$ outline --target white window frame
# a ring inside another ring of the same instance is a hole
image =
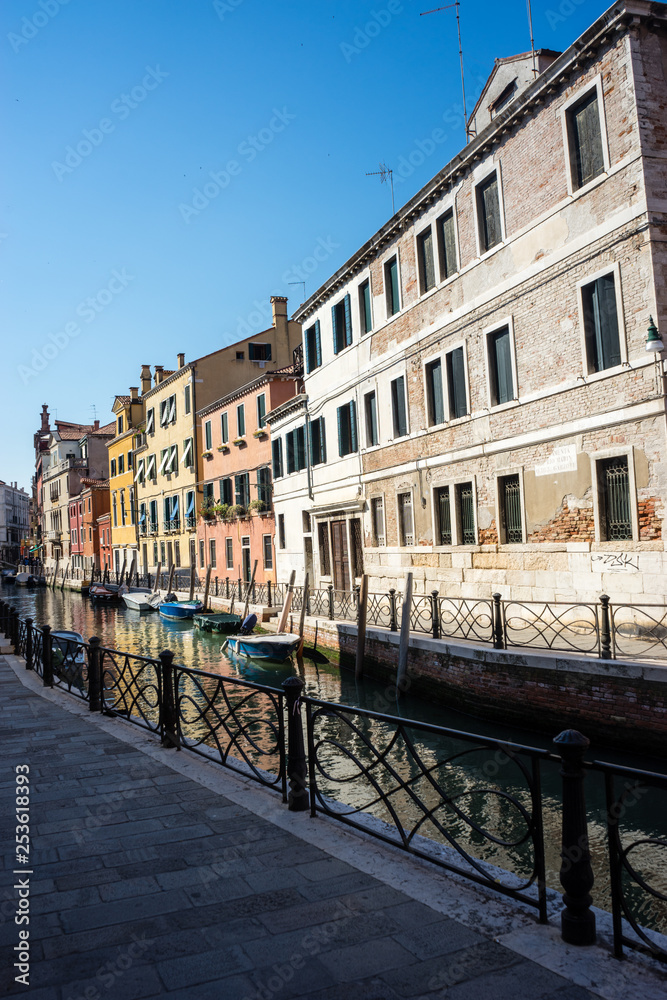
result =
[[[434,551],[443,552],[449,552],[454,546],[469,550],[479,545],[478,500],[478,494],[475,476],[448,478],[439,478],[436,474],[431,484],[431,512],[433,547]],[[475,526],[475,543],[463,544],[457,496],[457,487],[467,484],[472,483],[473,499],[473,511]],[[435,541],[439,533],[435,497],[436,490],[445,487],[449,487],[450,519],[452,534],[452,541],[450,545],[441,545]]]
[[[408,376],[407,367],[404,367],[399,370],[392,371],[388,380],[389,402],[389,408],[391,415],[391,434],[390,441],[399,441],[409,437],[411,432],[410,419],[410,410],[408,402]],[[394,420],[392,394],[391,384],[400,377],[403,376],[404,384],[404,395],[406,422],[406,435],[394,436]],[[378,434],[379,432],[379,420],[378,422]]]
[[[273,570],[274,566],[273,545],[273,538],[271,534],[262,534],[262,546],[263,568],[266,570]],[[268,547],[271,561],[269,566],[266,559],[267,545],[267,538],[268,540]]]
[[[225,536],[225,556],[226,570],[234,571],[234,565],[233,538],[230,536]]]
[[[424,358],[422,365],[423,394],[424,402],[424,416],[426,428],[430,431],[443,427],[448,421],[448,395],[446,387],[446,366],[444,353],[439,352]],[[428,410],[428,386],[427,367],[439,359],[441,363],[442,381],[443,390],[442,392],[443,412],[444,420],[440,423],[430,424]]]
[[[360,339],[373,333],[374,327],[373,289],[370,268],[357,281],[356,290],[357,288],[357,302],[359,317]],[[369,286],[370,329],[367,331],[363,328],[361,320],[361,287],[367,282]]]
[[[395,501],[397,536],[398,548],[414,548],[416,544],[415,498],[415,488],[413,483],[408,486],[397,486],[395,492]],[[402,534],[401,505],[399,501],[399,497],[406,494],[410,494],[411,498],[411,502],[412,518],[413,522],[412,529],[413,536],[412,545],[404,544]],[[385,520],[385,539],[386,537],[386,518]]]
[[[618,372],[628,365],[628,355],[626,331],[625,325],[621,279],[620,263],[616,261],[579,280],[576,285],[577,303],[582,361],[582,371],[587,382],[601,379]],[[596,372],[589,372],[583,307],[583,288],[599,279],[611,274],[614,276],[614,288],[616,303],[619,343],[621,361],[619,365]]]
[[[400,248],[396,247],[386,256],[382,262],[382,268],[384,299],[385,313],[385,321],[388,323],[401,314],[404,308],[404,298],[402,288],[402,274]],[[397,311],[389,314],[388,301],[387,270],[388,265],[395,256],[397,262],[399,307]]]
[[[414,251],[416,267],[416,273],[419,295],[419,299],[432,293],[437,288],[440,283],[439,276],[439,264],[438,253],[439,249],[437,232],[434,232],[434,221],[432,218],[428,223],[424,224],[417,231],[417,226],[413,227],[414,231]],[[428,230],[431,234],[431,238],[433,254],[433,270],[434,282],[433,287],[427,290],[422,287],[422,279],[419,252],[419,240]]]
[[[610,171],[610,159],[602,80],[602,76],[599,74],[583,85],[563,104],[559,112],[561,120],[566,167],[566,175],[568,195],[573,198],[579,197],[606,179]],[[581,187],[575,187],[572,171],[572,162],[568,124],[568,114],[570,109],[584,99],[595,88],[597,92],[598,110],[600,122],[600,132],[603,155],[604,172]]]
[[[204,450],[207,451],[211,449],[213,444],[212,429],[212,420],[208,420],[204,422]]]
[[[221,412],[221,444],[224,445],[229,443],[229,430],[228,411]]]
[[[386,498],[384,493],[374,493],[369,495],[370,532],[372,540],[372,547],[379,548],[387,548],[387,542],[386,504]],[[375,530],[373,509],[373,501],[382,500],[383,536],[376,535]]]
[[[456,205],[456,195],[453,193],[440,208],[434,218],[433,223],[435,232],[436,242],[437,285],[443,287],[458,277],[461,269],[461,258],[458,219],[458,215]],[[454,272],[450,275],[443,278],[440,271],[440,220],[451,211],[453,217],[454,227],[456,262],[457,266]]]
[[[640,539],[637,489],[633,446],[616,447],[601,449],[590,454],[594,520],[594,535],[595,543],[611,548],[617,549],[630,541],[635,544]],[[632,533],[632,539],[622,540],[608,540],[602,538],[601,527],[601,513],[597,464],[611,458],[626,457],[628,466],[628,486],[630,494],[630,502]]]
[[[241,438],[245,437],[246,433],[246,428],[245,403],[239,403],[236,407],[237,438]],[[240,428],[239,413],[242,413],[243,432]]]
[[[378,448],[381,444],[381,438],[380,409],[378,403],[379,388],[375,381],[363,387],[361,393],[363,404],[364,436],[364,446],[362,450],[368,450]],[[366,397],[373,393],[375,396],[375,411],[377,430],[377,443],[373,444],[368,444],[368,428],[366,406]]]
[[[484,347],[484,359],[486,378],[486,393],[488,409],[497,412],[513,407],[518,406],[519,394],[516,353],[513,316],[509,315],[497,321],[491,326],[483,329]],[[509,333],[514,395],[512,400],[503,403],[493,404],[491,390],[491,378],[490,359],[488,347],[488,339],[490,335],[499,331],[508,326]]]
[[[458,423],[470,419],[472,411],[471,402],[470,379],[468,361],[467,342],[462,340],[447,346],[447,350],[443,350],[442,357],[444,377],[443,386],[443,391],[445,398],[446,421],[450,423]],[[463,348],[464,376],[467,408],[468,413],[460,417],[450,417],[451,410],[449,394],[449,385],[447,375],[447,356],[459,348]]]
[[[262,430],[266,425],[266,392],[262,392],[257,394],[256,399],[256,404],[257,426],[258,430]],[[260,415],[260,398],[264,400],[264,423],[261,422],[262,419]]]
[[[505,245],[507,237],[503,191],[501,161],[494,162],[492,155],[473,170],[473,184],[472,195],[477,258],[485,259]],[[479,208],[478,188],[487,181],[495,171],[497,180],[501,236],[499,243],[487,250],[482,249]]]

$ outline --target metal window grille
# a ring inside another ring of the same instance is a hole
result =
[[[460,524],[460,540],[461,544],[476,544],[476,538],[474,508],[474,500],[472,483],[468,483],[457,486]]]
[[[449,487],[441,487],[436,492],[438,516],[439,540],[439,545],[452,545],[451,511]]]
[[[374,546],[384,546],[386,543],[384,513],[383,497],[377,497],[371,500],[372,525],[373,533]]]
[[[404,546],[412,546],[414,543],[414,526],[412,500],[412,493],[403,493],[398,496],[401,531],[401,544]]]
[[[502,481],[501,493],[502,509],[504,524],[505,542],[523,542],[521,507],[519,476],[515,476],[505,477]]]
[[[606,540],[626,540],[632,538],[632,531],[628,465],[627,458],[619,457],[602,462],[603,520]]]

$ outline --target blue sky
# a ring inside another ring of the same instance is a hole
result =
[[[396,208],[405,202],[465,144],[454,10],[420,17],[436,0],[97,0],[2,0],[0,42],[3,49],[4,196],[0,221],[4,370],[0,478],[29,488],[33,465],[32,438],[43,402],[61,419],[108,422],[113,396],[136,384],[141,363],[173,367],[179,350],[190,360],[270,325],[269,296],[287,294],[290,314],[303,299],[302,276],[307,297],[388,219],[392,212],[389,187],[364,175],[383,162],[407,175],[395,185]],[[469,111],[496,58],[527,50],[530,44],[525,0],[463,2],[460,13]],[[532,7],[536,46],[561,50],[571,43],[607,6],[591,0],[543,0]],[[447,136],[432,152],[425,142],[437,127]],[[310,275],[303,271],[316,248],[324,259]]]

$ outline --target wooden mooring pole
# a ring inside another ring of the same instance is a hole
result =
[[[252,572],[251,577],[246,590],[246,594],[244,608],[242,618],[244,622],[248,614],[250,597],[255,578],[258,561],[259,560],[255,559]]]
[[[289,581],[288,588],[277,631],[279,633],[285,632],[288,617],[292,601],[292,600],[296,571],[292,570]]]
[[[212,568],[210,564],[207,568],[205,584],[205,588],[203,602],[203,610],[206,611],[208,610],[208,604],[210,584],[210,580]]]
[[[157,593],[159,589],[159,585],[162,565],[161,562],[158,562],[156,574],[155,579],[155,584],[154,588],[153,593]]]
[[[302,656],[304,643],[304,631],[306,610],[308,602],[309,590],[309,573],[306,573],[305,576],[303,590],[302,603],[299,622],[299,628],[300,644],[297,651],[297,656]]]
[[[194,562],[190,568],[190,578],[189,599],[191,602],[194,598],[195,584],[196,568]]]
[[[362,577],[360,586],[357,631],[357,644],[355,666],[355,679],[363,678],[366,631],[368,595],[368,577],[365,573]]]
[[[175,568],[173,561],[169,567],[169,572],[167,590],[167,594],[170,594],[172,591],[172,587]]]
[[[410,625],[413,581],[413,573],[407,573],[402,612],[399,645],[398,662],[396,683],[397,697],[401,696],[406,689]]]

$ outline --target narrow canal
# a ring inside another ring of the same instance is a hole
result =
[[[311,697],[533,747],[551,749],[552,733],[540,732],[538,719],[535,731],[488,723],[407,694],[398,704],[387,697],[387,687],[369,678],[357,683],[353,674],[328,661],[324,649],[315,658],[273,667],[222,654],[222,636],[202,632],[188,624],[166,622],[157,614],[139,614],[120,605],[96,605],[74,592],[43,589],[28,590],[4,585],[0,597],[17,607],[21,617],[31,616],[37,624],[77,631],[87,639],[96,634],[106,647],[153,658],[165,649],[173,650],[177,664],[280,688],[287,675],[300,673]],[[502,839],[514,840],[520,824],[518,812],[501,799],[482,794],[477,790],[495,786],[529,807],[525,783],[514,766],[495,767],[484,750],[435,766],[466,748],[460,741],[411,730],[416,750],[441,784],[463,795],[461,802],[478,825],[502,834]],[[587,780],[590,843],[595,875],[594,904],[608,910],[610,903],[604,796],[600,775],[590,773]],[[557,767],[546,763],[541,769],[547,885],[559,890],[561,797],[561,784]],[[528,845],[509,848],[490,842],[456,818],[450,811],[447,830],[474,856],[524,878],[530,870]],[[665,836],[667,829],[667,793],[654,791],[631,800],[623,819],[624,842]],[[644,844],[632,852],[634,863],[651,886],[663,893],[667,892],[667,850]],[[638,891],[632,891],[636,917],[642,924],[667,932],[666,904]],[[639,769],[667,773],[667,760],[616,752],[611,748],[593,747],[596,758]],[[328,738],[348,741],[345,750],[363,762],[367,753],[362,740],[332,721]],[[421,818],[406,792],[391,796],[404,827],[409,828]],[[369,798],[368,783],[352,782],[342,787],[345,803],[361,807]],[[364,735],[379,747],[386,746],[393,730],[374,719],[365,726]],[[328,747],[322,761],[339,778],[346,777],[350,759]],[[400,751],[393,762],[402,779],[417,777],[413,761]],[[415,788],[432,809],[437,805],[432,788],[425,779]],[[371,811],[382,820],[391,821],[385,806],[378,802]],[[444,839],[426,824],[421,832],[434,839]],[[341,799],[340,785],[324,790]]]

